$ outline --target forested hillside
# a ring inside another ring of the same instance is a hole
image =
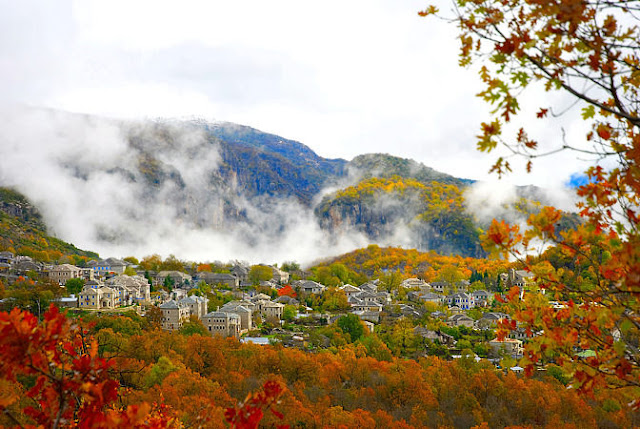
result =
[[[280,346],[241,344],[236,340],[190,333],[164,332],[135,315],[101,317],[83,338],[58,315],[49,313],[46,324],[32,330],[31,337],[41,348],[19,348],[25,334],[13,328],[17,324],[1,324],[0,348],[12,352],[0,355],[1,365],[12,365],[12,372],[3,382],[5,412],[0,416],[1,425],[28,424],[34,422],[58,422],[53,404],[64,396],[59,413],[64,416],[72,411],[78,393],[88,390],[78,411],[87,422],[135,422],[141,426],[225,428],[225,420],[236,413],[230,411],[250,393],[259,391],[267,380],[269,391],[259,396],[248,397],[246,423],[260,421],[266,427],[283,424],[293,427],[350,427],[371,428],[454,427],[458,428],[522,426],[529,427],[630,427],[639,423],[636,416],[620,405],[629,399],[619,391],[596,392],[592,399],[581,398],[574,389],[567,389],[560,374],[542,374],[534,379],[524,379],[511,372],[504,374],[483,363],[477,364],[470,357],[448,362],[433,356],[411,360],[388,357],[380,359],[385,346],[371,333],[335,352],[310,353]],[[82,362],[82,372],[95,376],[94,382],[79,383],[78,370],[55,390],[57,378],[34,373],[38,381],[29,394],[39,400],[27,415],[22,412],[25,387],[14,377],[46,366],[54,357],[77,367]],[[35,321],[17,312],[2,317],[30,327]],[[91,335],[99,341],[90,347],[91,354],[72,354],[84,344],[92,344]],[[47,354],[51,341],[65,343],[63,347]],[[34,364],[25,365],[23,360],[30,358]],[[56,332],[60,335],[52,340],[49,335]]]
[[[366,179],[374,177],[385,178],[390,178],[397,176],[406,179],[413,179],[424,184],[427,184],[435,181],[447,184],[451,184],[462,187],[472,184],[472,180],[454,177],[450,175],[437,171],[413,160],[394,156],[387,154],[375,153],[377,154],[365,154],[357,156],[350,161],[348,167],[359,176]]]
[[[0,188],[0,251],[6,251],[31,257],[38,261],[44,262],[67,261],[82,265],[82,261],[99,257],[96,253],[79,249],[73,245],[47,234],[46,228],[38,211],[23,195],[11,189],[5,188]]]
[[[419,277],[428,282],[443,280],[448,281],[453,284],[457,281],[470,278],[474,272],[483,274],[495,280],[499,274],[506,271],[513,264],[504,260],[464,257],[457,255],[448,256],[439,254],[433,251],[427,252],[421,252],[415,249],[408,249],[393,247],[380,247],[376,245],[371,245],[365,248],[355,250],[346,254],[340,255],[315,265],[312,269],[317,270],[323,267],[331,268],[337,266],[342,266],[361,278],[378,278],[388,273],[396,272],[405,277]]]

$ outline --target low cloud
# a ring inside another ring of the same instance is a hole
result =
[[[171,121],[155,122],[124,122],[40,109],[13,109],[0,112],[0,124],[4,131],[0,141],[4,154],[0,162],[0,185],[12,187],[25,194],[41,211],[51,233],[82,248],[97,251],[105,256],[147,255],[152,253],[171,254],[190,260],[224,260],[241,259],[253,262],[309,261],[345,252],[370,243],[363,234],[354,232],[329,236],[316,222],[312,209],[293,199],[260,197],[251,199],[238,191],[233,183],[223,183],[219,171],[221,159],[217,143],[198,128]]]

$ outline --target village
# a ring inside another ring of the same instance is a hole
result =
[[[179,332],[187,323],[198,323],[212,336],[232,337],[261,344],[280,342],[287,346],[305,349],[329,348],[344,339],[336,338],[331,329],[342,318],[358,319],[362,327],[371,333],[377,333],[392,348],[400,324],[405,328],[399,354],[416,357],[422,354],[434,354],[449,358],[470,356],[476,359],[488,358],[498,365],[506,359],[515,372],[521,369],[514,364],[523,354],[523,343],[530,335],[522,329],[516,329],[506,338],[498,340],[495,334],[496,326],[510,317],[496,309],[495,293],[482,289],[471,290],[469,281],[428,283],[418,278],[404,279],[396,290],[388,292],[376,278],[358,286],[347,284],[331,287],[306,278],[303,271],[297,270],[294,275],[275,266],[237,264],[227,266],[227,272],[196,271],[191,273],[178,270],[148,271],[133,263],[115,258],[90,260],[81,268],[70,264],[48,265],[34,261],[29,257],[0,251],[0,276],[7,285],[29,276],[58,285],[65,293],[53,300],[55,304],[74,312],[111,313],[133,311],[155,321],[162,330]],[[522,292],[536,289],[532,274],[525,271],[511,269],[498,278],[506,290],[516,285]],[[0,302],[6,311],[15,305],[9,295]],[[359,333],[345,332],[351,334],[347,340],[355,341]],[[261,281],[252,274],[253,270],[261,272]],[[69,293],[71,284],[77,289],[77,293]]]

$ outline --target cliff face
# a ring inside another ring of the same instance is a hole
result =
[[[126,130],[131,150],[138,159],[137,167],[125,171],[130,182],[141,185],[144,199],[168,198],[172,205],[182,207],[181,217],[202,227],[222,228],[231,223],[240,222],[246,218],[245,207],[247,203],[265,210],[275,201],[291,199],[309,208],[314,197],[327,185],[345,174],[346,160],[325,160],[302,144],[235,124],[210,124],[201,122],[135,124]],[[163,196],[168,188],[174,190]]]
[[[0,188],[0,211],[11,217],[15,218],[21,222],[30,224],[38,227],[44,230],[45,226],[43,222],[40,214],[36,207],[31,204],[26,197],[15,191],[7,188]]]
[[[444,185],[433,182],[428,185],[409,179],[404,179],[397,176],[390,179],[373,178],[364,180],[355,186],[344,189],[324,198],[320,205],[316,208],[316,214],[322,227],[333,233],[352,230],[363,234],[372,241],[381,242],[392,245],[401,245],[422,250],[433,250],[447,254],[460,254],[466,256],[480,256],[485,255],[479,245],[479,231],[474,222],[464,209],[464,202],[461,191],[454,185]]]

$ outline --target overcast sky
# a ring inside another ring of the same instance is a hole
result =
[[[494,156],[476,153],[474,139],[481,121],[487,119],[489,108],[473,95],[482,89],[475,70],[458,68],[455,26],[436,20],[417,17],[417,12],[426,6],[426,1],[251,1],[163,1],[107,0],[58,1],[0,0],[0,101],[119,117],[194,117],[240,123],[303,142],[322,156],[350,159],[360,153],[381,152],[414,159],[439,170],[461,177],[485,179]],[[571,153],[539,161],[530,176],[519,171],[507,179],[512,183],[557,187],[586,166]],[[549,103],[549,95],[538,91],[523,104],[532,108],[524,113],[534,136],[547,148],[560,143],[560,124],[532,120],[536,109]],[[579,121],[563,118],[568,141],[584,137]]]

